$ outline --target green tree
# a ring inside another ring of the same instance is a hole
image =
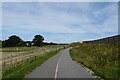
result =
[[[7,40],[3,40],[5,41],[2,41],[2,47],[7,47]]]
[[[9,47],[13,47],[20,46],[20,45],[23,41],[19,36],[13,35],[12,36],[11,35],[7,41],[6,39],[6,46]],[[23,44],[22,45],[23,47]]]
[[[44,37],[40,35],[35,35],[33,40],[34,46],[39,46],[43,45]]]
[[[25,42],[27,47],[31,47],[32,45],[32,41],[27,41]]]
[[[16,45],[19,47],[21,47],[26,46],[25,42],[20,42]]]

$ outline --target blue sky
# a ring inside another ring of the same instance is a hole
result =
[[[2,4],[2,38],[3,40],[8,38],[10,36],[16,34],[14,35],[18,35],[24,40],[32,40],[34,36],[34,35],[39,34],[45,37],[45,41],[52,42],[65,43],[69,43],[84,40],[89,40],[101,38],[118,34],[118,3],[116,2],[60,2],[46,2],[48,3],[42,2],[5,2],[3,3]]]

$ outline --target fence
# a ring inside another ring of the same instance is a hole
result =
[[[81,43],[119,43],[120,41],[120,35],[115,35],[117,36],[113,36],[100,39],[96,40],[88,41],[84,41]]]
[[[2,57],[2,70],[3,72],[8,69],[12,67],[16,67],[20,64],[24,64],[25,62],[30,61],[37,58],[38,57],[39,57],[48,53],[48,52],[57,50],[63,48],[61,47],[53,49],[43,49],[37,52],[33,51],[35,52],[28,54],[18,54],[10,53],[10,55],[8,56]]]

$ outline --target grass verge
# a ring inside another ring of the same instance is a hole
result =
[[[24,78],[22,77],[26,76],[24,75],[30,72],[38,66],[40,65],[48,59],[58,53],[58,51],[55,51],[51,52],[45,55],[32,60],[28,62],[25,62],[24,64],[17,66],[19,67],[8,69],[10,70],[5,71],[5,73],[3,73],[2,80],[7,80],[5,79],[10,80],[11,80],[15,78],[15,80],[20,80]]]
[[[119,73],[120,75],[120,69],[118,65],[119,58],[117,57],[119,57],[118,54],[118,45],[114,44],[78,44],[74,46],[73,47],[70,51],[70,54],[73,60],[83,65],[92,70],[95,74],[95,75],[99,76],[104,79],[107,80],[120,80]]]

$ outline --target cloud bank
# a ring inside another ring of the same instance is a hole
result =
[[[61,2],[56,3],[52,2],[46,2],[48,3],[43,2],[37,3],[39,2],[17,2],[11,3],[7,2],[2,4],[2,13],[3,29],[3,39],[12,34],[17,34],[21,36],[26,40],[30,40],[31,39],[29,36],[37,34],[41,34],[44,36],[45,34],[46,41],[61,42],[70,42],[83,40],[90,39],[94,39],[107,36],[114,35],[118,33],[118,4],[115,2],[70,2],[65,2],[59,3]],[[27,37],[23,36],[25,35],[29,37]]]

